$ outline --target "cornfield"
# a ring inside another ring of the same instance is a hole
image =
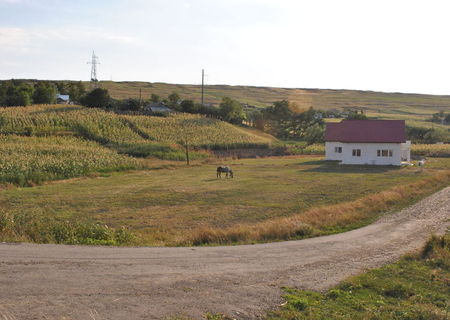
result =
[[[170,144],[184,144],[186,139],[190,145],[200,148],[209,149],[222,149],[248,147],[267,147],[271,141],[269,138],[258,136],[250,132],[222,121],[197,115],[180,114],[167,117],[128,116],[127,119],[135,125],[137,129],[144,133],[148,138],[152,140]]]
[[[414,155],[426,156],[435,157],[450,157],[450,144],[413,144],[411,148],[411,153]]]
[[[117,151],[136,156],[150,156],[154,153],[175,152],[187,141],[192,146],[204,149],[224,149],[246,147],[266,147],[272,142],[270,138],[257,135],[249,131],[218,120],[192,115],[177,115],[165,118],[142,116],[123,116],[97,109],[90,109],[77,106],[40,105],[29,107],[0,108],[0,134],[12,134],[32,136],[75,135],[98,142]]]
[[[50,180],[63,179],[86,175],[93,172],[102,172],[124,170],[138,168],[139,164],[137,160],[117,153],[101,146],[94,142],[87,141],[74,137],[25,137],[13,135],[0,135],[0,183],[11,183],[23,186]]]

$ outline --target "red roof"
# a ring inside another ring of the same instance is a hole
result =
[[[351,142],[368,143],[402,143],[406,142],[405,121],[403,120],[344,120],[339,123],[327,123],[325,134],[325,141],[332,142],[343,142],[347,143]]]

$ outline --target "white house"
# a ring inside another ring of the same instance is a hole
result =
[[[410,162],[410,141],[406,141],[405,120],[344,120],[339,123],[327,123],[325,132],[326,160],[337,160],[344,164],[390,165],[400,166],[404,162]]]

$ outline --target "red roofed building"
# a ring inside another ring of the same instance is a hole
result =
[[[343,164],[394,165],[400,165],[404,162],[410,162],[410,142],[406,141],[405,120],[344,120],[339,123],[327,123],[325,134],[326,148],[326,160],[339,160]]]

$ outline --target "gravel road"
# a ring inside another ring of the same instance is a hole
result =
[[[327,289],[347,277],[392,261],[407,252],[421,247],[432,232],[441,233],[450,225],[450,186],[411,207],[389,216],[384,217],[372,225],[346,233],[297,241],[226,247],[172,248],[128,248],[19,244],[0,244],[0,320],[21,319],[162,319],[173,316],[186,316],[200,320],[205,312],[220,312],[237,319],[254,319],[264,315],[265,311],[282,303],[282,286],[321,290]]]

